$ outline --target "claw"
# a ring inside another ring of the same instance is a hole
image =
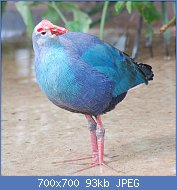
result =
[[[61,161],[51,162],[54,164],[59,163],[63,164],[61,163],[72,163],[76,161],[84,160],[94,158],[94,156],[92,155],[88,156],[79,158],[66,160]]]
[[[89,166],[75,171],[76,172],[69,173],[71,174],[75,174],[86,170],[97,166],[104,166],[111,170],[112,170],[118,174],[120,173],[115,169],[105,163],[100,163],[102,164],[98,163],[90,163],[93,164]],[[100,169],[101,173],[102,173],[102,172]]]
[[[77,170],[76,171],[71,173],[71,174],[75,174],[83,171],[94,167],[98,165],[98,163],[96,163],[92,165],[81,169]]]

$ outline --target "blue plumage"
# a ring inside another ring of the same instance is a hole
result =
[[[148,80],[151,80],[153,76],[150,66],[140,66],[133,60],[124,53],[116,49],[112,46],[100,40],[94,36],[88,34],[75,32],[67,32],[61,35],[50,36],[50,31],[43,37],[35,28],[33,35],[33,45],[35,53],[35,67],[37,80],[41,89],[53,103],[60,107],[73,112],[77,112],[96,116],[111,110],[121,101],[125,98],[127,91],[133,87],[142,83],[148,83]]]
[[[142,83],[148,84],[148,81],[153,79],[153,73],[151,70],[151,66],[140,63],[140,64],[137,63],[124,53],[116,49],[112,46],[100,40],[94,36],[88,34],[75,32],[69,32],[64,28],[52,24],[50,21],[42,20],[35,28],[33,34],[33,45],[35,53],[35,68],[37,81],[41,89],[54,104],[62,108],[72,112],[76,112],[84,114],[88,122],[88,127],[90,131],[92,153],[91,157],[92,161],[87,163],[88,167],[77,170],[77,172],[85,170],[99,165],[103,165],[108,167],[104,161],[104,140],[105,130],[102,123],[100,115],[110,111],[115,108],[116,105],[124,99],[129,89]],[[87,159],[90,157],[89,156],[85,157],[86,158],[72,159],[63,162],[68,162]]]

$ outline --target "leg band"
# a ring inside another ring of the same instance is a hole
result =
[[[97,128],[96,133],[97,138],[99,139],[103,139],[105,134],[105,129],[103,128]]]
[[[90,120],[88,120],[88,127],[90,131],[96,130],[96,126],[97,124]]]

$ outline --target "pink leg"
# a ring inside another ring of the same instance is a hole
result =
[[[98,157],[96,161],[89,166],[78,170],[72,173],[73,174],[89,169],[95,167],[99,165],[99,166],[104,166],[112,170],[117,173],[119,172],[105,163],[104,162],[104,137],[105,131],[102,124],[101,117],[97,115],[96,122],[94,120],[91,116],[87,115],[86,114],[86,118],[88,119],[88,122],[93,122],[91,123],[95,125],[97,121],[97,125],[96,134],[95,131],[95,127],[92,127],[89,126],[90,129],[92,129],[94,128],[94,130],[90,130],[91,132],[91,137],[92,153],[99,151],[98,152]],[[100,171],[102,174],[102,168],[100,167]],[[96,148],[97,147],[99,148]]]
[[[93,161],[91,162],[82,163],[78,163],[78,165],[84,165],[88,164],[89,166],[80,169],[70,174],[74,174],[91,168],[95,167],[99,165],[100,166],[102,165],[116,172],[118,172],[113,168],[104,163],[104,137],[105,131],[102,124],[101,117],[99,116],[96,117],[96,122],[91,115],[85,115],[85,116],[88,121],[89,128],[90,132],[91,139],[92,155],[88,155],[85,157],[80,158],[76,159],[67,160],[59,162],[60,163],[72,163],[76,161],[84,160],[88,159],[93,158]],[[55,163],[59,163],[57,162],[52,162]],[[101,167],[100,168],[101,170]]]
[[[101,166],[104,162],[104,140],[105,128],[104,130],[102,123],[100,115],[99,117],[98,115],[96,119],[97,123],[97,128],[96,133],[97,137],[98,151],[99,163]]]
[[[90,132],[91,142],[92,152],[94,159],[93,161],[96,162],[98,161],[98,149],[97,140],[96,131],[96,127],[97,123],[95,121],[92,117],[93,116],[87,115],[85,115],[85,116],[88,121],[88,125]]]

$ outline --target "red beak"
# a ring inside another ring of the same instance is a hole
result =
[[[53,34],[57,36],[65,33],[69,31],[68,30],[62,27],[57,26],[53,25],[55,26],[50,28],[49,29],[52,35]]]

